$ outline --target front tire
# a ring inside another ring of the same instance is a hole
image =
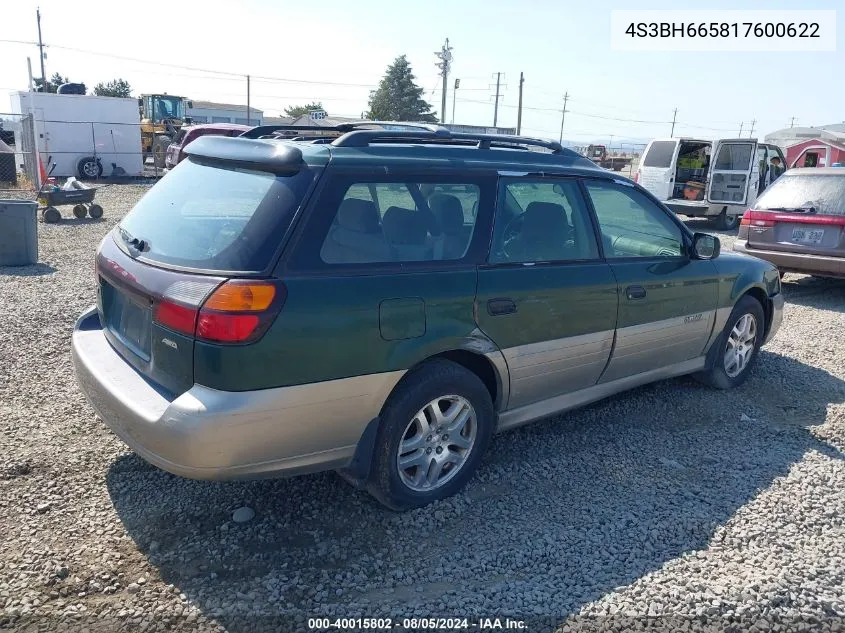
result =
[[[764,339],[765,325],[765,316],[760,302],[746,294],[734,307],[718,340],[713,344],[717,346],[714,363],[710,369],[695,376],[699,380],[715,388],[726,389],[737,387],[747,380]]]
[[[61,221],[62,217],[58,209],[49,205],[42,213],[43,220],[47,223],[57,223]]]
[[[368,491],[384,505],[394,510],[402,510],[423,506],[456,493],[471,479],[492,436],[495,422],[495,414],[490,394],[484,384],[476,375],[459,365],[448,360],[434,360],[408,373],[389,399],[381,413],[373,460],[372,474],[368,484]]]
[[[152,146],[153,159],[155,167],[160,168],[164,168],[165,166],[166,156],[167,150],[171,142],[171,137],[164,135],[156,135],[153,141]]]

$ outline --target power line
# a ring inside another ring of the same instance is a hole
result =
[[[53,44],[44,44],[45,47],[102,57],[156,66],[181,69],[196,72],[238,78],[242,81],[247,73],[239,73],[209,69],[191,66],[146,60],[138,58],[94,51],[80,48]],[[268,76],[252,75],[253,80],[284,83],[292,83],[312,85],[325,85],[350,87],[376,88],[377,84],[359,84],[355,83],[322,81],[286,78]],[[0,42],[33,45],[38,45],[34,42],[28,42],[4,39]]]

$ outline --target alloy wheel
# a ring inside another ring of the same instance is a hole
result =
[[[724,366],[726,374],[731,378],[735,378],[746,368],[754,353],[757,330],[757,323],[755,317],[751,314],[746,313],[739,318],[731,330],[728,338],[724,356]]]
[[[443,486],[455,476],[465,464],[474,446],[478,432],[478,423],[475,410],[466,398],[456,395],[444,395],[433,400],[420,409],[407,426],[400,442],[397,457],[398,471],[403,484],[415,492],[428,492]]]

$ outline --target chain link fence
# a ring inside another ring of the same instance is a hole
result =
[[[0,191],[34,191],[38,185],[38,166],[35,148],[34,119],[31,115],[0,114]]]
[[[165,173],[168,146],[177,133],[162,135],[145,134],[140,123],[120,123],[97,121],[44,120],[30,115],[0,113],[0,191],[36,191],[45,178],[54,178],[58,181],[72,177],[82,180],[115,182],[159,178]]]

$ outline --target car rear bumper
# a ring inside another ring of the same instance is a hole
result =
[[[236,479],[291,475],[346,467],[354,455],[357,444],[369,422],[378,416],[383,403],[404,372],[398,371],[297,386],[241,392],[227,392],[196,385],[181,395],[168,394],[135,371],[110,345],[104,335],[96,309],[92,307],[79,318],[72,334],[72,355],[78,383],[101,419],[143,459],[173,474],[196,479]]]
[[[733,249],[738,252],[750,255],[770,262],[778,267],[782,272],[794,272],[814,275],[845,278],[845,257],[836,257],[767,250],[748,247],[747,240],[737,239],[734,244]]]

